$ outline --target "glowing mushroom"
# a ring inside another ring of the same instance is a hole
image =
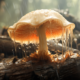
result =
[[[38,53],[35,53],[38,55],[38,59],[40,59],[45,60],[43,59],[47,56],[49,57],[48,49],[47,44],[47,40],[53,39],[54,37],[54,39],[57,38],[61,38],[62,32],[64,35],[66,31],[64,30],[67,29],[69,30],[68,33],[70,33],[70,29],[70,27],[72,31],[73,30],[75,26],[73,23],[67,21],[62,15],[57,12],[53,10],[41,9],[43,10],[39,10],[33,11],[27,14],[21,18],[18,22],[13,25],[14,26],[9,27],[8,31],[9,35],[13,41],[15,39],[16,42],[25,43],[28,41],[33,42],[31,43],[35,42],[39,42],[39,46]]]

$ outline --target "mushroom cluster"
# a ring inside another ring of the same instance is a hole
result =
[[[69,34],[71,29],[72,31],[75,27],[74,23],[68,22],[62,15],[57,12],[53,10],[41,9],[43,10],[39,10],[33,11],[29,13],[24,16],[17,22],[12,26],[9,27],[8,31],[9,35],[14,42],[15,39],[15,41],[20,43],[24,43],[26,44],[29,40],[31,44],[32,43],[36,43],[35,42],[39,43],[39,47],[38,52],[36,52],[30,55],[33,58],[37,58],[39,60],[46,60],[50,59],[50,55],[48,51],[47,40],[61,38],[61,37],[63,33],[65,37],[66,33],[66,28],[68,31],[67,33]]]

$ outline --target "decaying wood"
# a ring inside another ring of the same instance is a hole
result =
[[[80,72],[80,68],[79,70],[80,64],[80,58],[77,58],[73,59],[69,59],[66,61],[65,62],[65,63],[58,68],[59,78],[61,80],[80,80],[80,75],[79,77]]]
[[[65,77],[67,77],[75,75],[76,79],[77,77],[77,75],[80,74],[80,68],[79,70],[80,64],[80,58],[78,59],[71,59],[69,60],[71,61],[67,60],[63,63],[55,64],[54,66],[54,63],[46,64],[48,63],[37,64],[30,62],[32,61],[19,63],[19,59],[18,62],[16,58],[16,65],[14,60],[14,63],[13,60],[13,58],[11,59],[9,60],[12,60],[10,63],[13,63],[9,65],[6,65],[6,62],[8,59],[3,60],[3,64],[0,64],[0,80],[4,80],[2,79],[7,80],[5,79],[12,80],[27,80],[25,79],[30,80],[64,80]],[[11,55],[13,48],[14,50],[14,45],[13,41],[12,41],[8,38],[1,38],[0,40],[0,44],[3,44],[0,46],[1,48],[0,47],[1,54],[3,51],[3,53],[7,52],[8,54],[10,53]],[[56,45],[53,40],[48,43],[48,47],[50,51],[55,51],[55,49],[57,49],[61,51],[62,51],[62,45]],[[30,53],[35,51],[37,48],[37,46],[33,45],[35,46],[31,45],[28,45],[27,47],[31,46],[30,49],[28,48],[27,50],[29,49],[29,51],[31,51]],[[22,46],[19,45],[21,44],[16,43],[17,49],[16,47],[17,53],[22,53],[22,52],[23,51],[20,49],[18,50],[17,48]],[[66,49],[64,46],[63,49],[64,53],[66,50]],[[19,52],[18,51],[21,51],[21,52]],[[80,79],[79,76],[78,78]],[[75,50],[74,48],[73,50]]]
[[[14,58],[10,59],[11,60],[12,60],[10,63],[10,65],[6,65],[6,63],[4,63],[8,60],[7,59],[3,60],[3,63],[0,63],[0,80],[24,80],[28,79],[26,80],[62,80],[66,79],[64,80],[69,80],[69,78],[71,76],[73,76],[78,80],[77,78],[79,78],[80,80],[80,77],[78,77],[78,74],[80,74],[80,68],[79,70],[80,64],[80,58],[78,59],[79,58],[67,60],[63,63],[55,64],[54,66],[54,63],[48,63],[50,64],[44,63],[40,64],[32,63],[31,61],[27,62],[23,62],[25,63],[21,62],[19,64],[19,59],[18,62],[16,58],[16,61],[13,62],[13,59]],[[13,41],[12,42],[10,38],[0,38],[0,53],[6,53],[10,55],[11,53],[13,56],[13,51],[11,51],[15,49]],[[55,51],[55,49],[61,51],[62,51],[62,45],[60,44],[56,45],[54,41],[53,40],[49,42],[48,43],[48,47],[50,51]],[[27,45],[25,46],[29,48],[25,51],[29,51],[27,52],[31,53],[36,51],[38,45],[34,45],[30,44],[31,45]],[[17,54],[18,52],[19,54],[23,52],[21,51],[23,50],[19,49],[19,46],[21,49],[21,45],[18,43],[16,43]],[[66,47],[64,45],[63,50],[64,53],[66,51]],[[77,51],[79,50],[73,49],[72,49],[73,51]],[[70,79],[70,80],[74,80],[75,79]],[[69,47],[69,50],[72,50],[70,49]]]
[[[15,53],[15,49],[16,49],[16,53],[19,53],[17,54],[18,57],[18,54],[22,54],[22,47],[21,47],[21,44],[17,43],[14,44],[14,42],[9,38],[8,37],[2,37],[0,38],[0,53],[4,53],[4,54],[7,54],[7,56],[16,55]],[[29,53],[34,52],[36,50],[36,46],[31,44],[29,45],[28,46],[26,45],[26,52],[29,52]],[[30,52],[30,51],[32,51]],[[15,45],[15,46],[14,46]],[[31,46],[31,47],[30,47]]]
[[[62,44],[60,43],[58,43],[58,45],[53,41],[55,40],[50,40],[49,43],[48,47],[50,51],[52,51],[59,50],[60,52],[61,54],[62,52]],[[74,52],[79,52],[79,50],[73,48],[71,49],[71,47],[67,47],[67,49],[66,48],[66,46],[63,46],[63,52],[65,52],[67,50],[71,50]]]
[[[73,59],[68,59],[63,63],[55,64],[54,66],[54,63],[44,63],[38,64],[30,62],[32,61],[26,62],[22,62],[24,63],[18,61],[14,64],[8,65],[1,64],[0,69],[0,80],[4,80],[2,79],[9,80],[65,80],[63,79],[68,80],[80,80],[79,73],[80,75],[80,67],[79,69],[80,65],[80,58],[74,58],[76,59],[71,58]],[[2,69],[1,67],[2,65]]]
[[[0,41],[0,53],[3,53],[8,56],[16,55],[21,57],[22,55],[22,53],[24,53],[22,49],[23,49],[25,50],[27,56],[28,55],[31,53],[34,53],[36,50],[38,45],[33,44],[25,45],[26,46],[26,50],[25,47],[22,48],[21,45],[22,44],[17,43],[16,42],[14,47],[14,42],[9,38],[8,37],[4,38],[5,37],[2,38],[1,36]],[[49,51],[53,52],[52,53],[56,51],[54,50],[59,50],[61,54],[62,50],[62,44],[58,43],[58,45],[52,40],[48,42],[48,47]],[[63,50],[64,53],[66,51],[66,47],[64,45]],[[72,49],[74,51],[78,52],[78,50],[74,49]],[[70,47],[67,49],[71,50],[71,49]],[[15,51],[16,48],[16,53]]]
[[[6,74],[9,79],[10,80],[27,80],[25,79],[30,80],[41,80],[39,79],[44,80],[46,80],[52,78],[52,79],[56,79],[57,77],[56,76],[56,72],[55,67],[50,64],[42,63],[44,64],[33,64],[30,62],[27,62],[23,63],[18,64],[20,63],[17,64],[7,65],[6,65],[1,69],[0,70],[0,76],[1,80],[5,77],[4,75]]]
[[[0,53],[4,53],[7,54],[7,52],[10,56],[12,52],[12,49],[14,49],[13,43],[10,38],[5,37],[5,38],[1,36],[0,41]]]

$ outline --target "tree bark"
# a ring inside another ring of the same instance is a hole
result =
[[[39,46],[34,44],[24,45],[23,47],[21,47],[21,45],[19,43],[15,43],[15,47],[14,44],[14,42],[9,38],[5,37],[7,38],[2,37],[4,38],[1,37],[0,40],[0,53],[4,53],[5,57],[12,56],[16,56],[16,55],[20,58],[24,57],[22,55],[25,55],[23,51],[24,49],[25,51],[27,56],[28,55],[29,57],[30,54],[36,52],[36,49],[38,49],[37,46]],[[62,46],[59,42],[58,45],[52,40],[48,42],[48,47],[49,51],[51,51],[53,55],[53,51],[55,54],[55,49],[60,51],[61,54],[62,50]],[[66,51],[66,47],[64,45],[63,50],[64,53]],[[74,53],[76,51],[77,52],[80,50],[74,49],[73,48]],[[26,46],[26,51],[25,48],[25,47],[24,46]],[[71,50],[71,48],[68,49]],[[16,53],[15,51],[16,48]],[[23,53],[24,54],[22,54],[22,53]]]

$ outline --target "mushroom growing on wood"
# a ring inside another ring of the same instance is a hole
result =
[[[13,25],[14,26],[9,27],[8,31],[9,35],[13,41],[15,39],[16,42],[25,43],[28,41],[33,42],[31,43],[35,42],[39,42],[39,47],[38,52],[37,52],[33,54],[37,55],[38,59],[41,60],[48,59],[49,55],[50,55],[48,51],[47,42],[47,40],[54,39],[61,38],[61,35],[66,33],[66,30],[64,29],[68,29],[68,35],[70,32],[70,30],[73,30],[75,26],[73,23],[67,21],[62,15],[57,12],[53,10],[41,9],[43,10],[39,10],[33,11],[27,14],[21,18],[18,22]],[[34,55],[30,56],[32,57],[33,56],[34,58]]]

